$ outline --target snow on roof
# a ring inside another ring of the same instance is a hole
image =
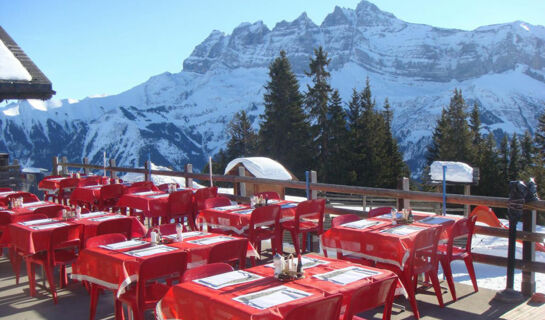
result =
[[[4,43],[3,41],[0,41],[0,80],[20,80],[29,81],[33,79],[30,74],[17,58],[13,54]]]
[[[151,174],[151,180],[155,185],[159,185],[167,183],[178,183],[181,187],[185,186],[185,178],[181,177],[165,176],[159,175],[155,175]],[[144,174],[140,173],[133,173],[129,172],[124,175],[122,179],[127,182],[135,182],[144,180]],[[153,163],[151,163],[151,170],[169,171],[173,171],[166,167],[156,165]],[[201,188],[202,186],[193,181],[193,188]],[[142,166],[138,168],[143,168]]]
[[[473,183],[473,168],[466,164],[461,162],[443,161],[434,161],[430,168],[430,176],[432,181],[443,181],[443,166],[447,166],[446,173],[446,180],[451,182],[466,183]]]
[[[44,173],[48,171],[47,169],[41,168],[29,167],[25,167],[24,169],[23,167],[21,171],[24,173],[30,173],[28,174],[35,173]]]
[[[290,172],[282,165],[276,161],[269,158],[263,157],[249,157],[245,158],[237,158],[228,163],[225,170],[225,175],[236,166],[240,163],[253,175],[257,178],[261,178],[281,180],[292,180],[293,178]]]

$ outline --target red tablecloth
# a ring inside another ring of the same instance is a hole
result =
[[[136,274],[138,270],[138,264],[148,257],[137,258],[121,252],[135,249],[135,247],[118,251],[100,248],[94,248],[84,249],[72,267],[72,278],[79,280],[86,280],[103,286],[121,293],[128,284],[137,280]],[[190,242],[194,240],[223,236],[218,234],[208,233],[184,239],[184,242],[174,242],[166,245],[177,248],[188,252],[188,268],[206,264],[212,244],[195,244]],[[247,256],[256,256],[254,248],[249,244]]]
[[[210,227],[233,232],[237,234],[242,234],[248,230],[250,221],[251,214],[247,211],[251,209],[249,205],[242,204],[237,206],[237,208],[228,210],[220,210],[213,208],[202,210],[197,217],[197,222],[200,226],[205,221]],[[288,201],[281,201],[276,204],[284,206],[281,210],[280,222],[294,220],[296,203]],[[262,226],[269,225],[273,225],[275,221],[268,221],[270,222],[260,224]]]
[[[77,187],[73,190],[70,199],[70,203],[84,203],[93,204],[98,203],[100,196],[100,192],[103,185],[96,185],[94,186]]]
[[[166,211],[159,210],[157,209],[151,210],[152,207],[156,208],[160,208],[162,207],[166,209],[166,205],[168,204],[168,200],[169,194],[161,191],[150,191],[146,192],[142,192],[130,194],[124,194],[119,200],[116,207],[124,207],[132,209],[141,210],[143,216],[148,217],[158,217],[163,216]]]
[[[389,219],[384,219],[380,217],[374,217],[366,220],[379,222],[379,224],[362,229],[351,228],[340,226],[329,229],[321,236],[322,244],[325,249],[341,252],[346,255],[351,255],[379,262],[392,264],[403,270],[418,231],[412,232],[408,234],[395,234],[383,231],[390,228],[394,227]],[[420,223],[417,221],[433,215],[417,213],[415,216],[415,223],[408,225],[397,225],[397,227],[406,226],[426,229],[436,227],[436,224],[430,224]],[[439,225],[447,229],[454,223],[456,218],[440,216],[446,220]]]
[[[62,180],[72,178],[73,177],[69,176],[65,177],[49,178],[41,180],[38,185],[39,190],[46,191],[50,193],[54,193],[58,192],[59,187]],[[80,180],[85,180],[86,178],[97,177],[95,176],[82,176],[81,175]],[[109,180],[109,177],[101,177],[102,178],[101,180],[103,184],[106,180]]]
[[[296,306],[334,294],[343,293],[343,311],[350,299],[352,292],[372,282],[383,281],[397,276],[389,271],[357,265],[359,267],[378,272],[377,274],[345,285],[340,285],[335,283],[314,278],[313,275],[320,274],[356,265],[345,261],[335,260],[313,255],[307,255],[317,259],[329,261],[329,264],[316,266],[305,270],[305,278],[284,283],[273,277],[273,268],[262,266],[251,268],[244,270],[263,276],[265,278],[242,284],[229,286],[216,290],[192,281],[181,283],[172,287],[158,304],[156,310],[159,319],[177,319],[192,320],[197,319],[201,320],[212,319],[282,319],[287,312]],[[232,299],[247,294],[282,285],[310,293],[311,296],[282,304],[262,310],[254,308]]]
[[[19,217],[20,218],[33,213],[36,209],[53,205],[59,205],[53,202],[45,201],[40,201],[32,203],[26,203],[24,207],[0,210],[4,213],[8,213],[8,215],[3,214],[0,223],[0,230],[7,230],[8,225],[15,222],[19,221]],[[9,232],[4,232],[0,238],[0,244],[5,245],[9,243],[10,239]]]
[[[40,251],[48,250],[49,246],[49,240],[53,229],[39,230],[35,230],[28,226],[24,226],[18,223],[13,223],[8,226],[8,232],[5,232],[2,237],[2,241],[10,242],[18,249],[27,254],[34,254]],[[96,229],[100,221],[93,221],[94,218],[85,218],[77,220],[64,221],[57,218],[58,222],[64,222],[68,224],[79,224],[83,225],[83,243],[90,237],[96,235]],[[136,218],[130,217],[123,217],[123,219],[131,219],[133,223],[132,228],[133,237],[140,237],[146,234],[146,229]]]

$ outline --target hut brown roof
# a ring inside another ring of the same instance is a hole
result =
[[[13,54],[31,76],[31,80],[0,79],[0,101],[7,99],[37,99],[46,100],[51,98],[55,93],[49,80],[0,25],[0,40]]]

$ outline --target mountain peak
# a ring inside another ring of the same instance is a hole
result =
[[[367,27],[389,25],[396,21],[399,21],[393,14],[380,10],[377,6],[372,3],[365,0],[362,0],[358,5],[355,10],[355,12],[358,18],[358,25],[361,26],[369,26]]]

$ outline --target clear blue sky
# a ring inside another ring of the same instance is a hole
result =
[[[315,23],[320,24],[327,14],[333,11],[335,5],[354,9],[359,0],[141,0],[0,0],[0,23],[46,75],[50,78],[57,93],[56,98],[82,98],[90,95],[119,93],[145,81],[151,76],[167,71],[175,73],[181,70],[183,61],[202,40],[214,29],[229,33],[242,22],[253,22],[261,20],[271,29],[280,20],[291,21],[305,11]],[[410,22],[427,24],[440,27],[470,30],[478,26],[522,20],[532,24],[545,25],[545,0],[372,0],[381,10],[391,12],[399,18]]]

